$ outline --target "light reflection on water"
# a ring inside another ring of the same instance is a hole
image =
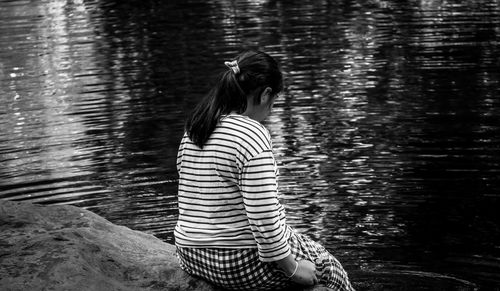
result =
[[[13,0],[0,5],[0,186],[0,199],[75,204],[97,212],[114,222],[153,233],[171,243],[176,214],[176,187],[175,158],[185,116],[213,81],[212,72],[225,69],[221,64],[244,47],[258,47],[280,60],[286,77],[286,90],[266,124],[271,131],[281,167],[280,184],[290,223],[324,243],[349,269],[357,287],[362,290],[397,290],[403,285],[412,290],[472,290],[466,279],[488,290],[499,285],[500,233],[496,216],[500,195],[499,74],[500,3],[496,1],[409,1],[347,1],[332,3],[328,1],[174,1],[46,1],[28,2]]]

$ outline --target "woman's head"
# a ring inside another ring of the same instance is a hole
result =
[[[210,136],[222,116],[232,112],[243,113],[248,109],[261,105],[262,101],[266,102],[271,101],[271,105],[273,100],[283,88],[282,74],[277,63],[272,57],[265,53],[258,51],[245,51],[237,56],[232,62],[226,64],[229,68],[221,74],[216,84],[195,109],[187,121],[186,125],[186,129],[192,141],[200,147],[204,145]]]
[[[262,93],[266,88],[270,88],[274,96],[277,94],[283,89],[282,74],[276,61],[272,57],[265,53],[257,51],[247,51],[240,54],[235,60],[239,68],[239,72],[235,74],[234,70],[230,70],[228,73],[236,78],[238,84],[247,98],[252,98]],[[259,98],[254,98],[254,104],[259,104]]]

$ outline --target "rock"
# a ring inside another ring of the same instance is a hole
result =
[[[0,201],[0,290],[103,290],[107,291],[120,290],[162,290],[217,291],[218,289],[199,279],[190,276],[181,270],[175,256],[175,247],[151,235],[113,224],[105,219],[91,212],[74,206],[62,205],[53,205],[45,206],[23,202]],[[321,287],[307,289],[311,291],[327,290]]]
[[[0,290],[7,290],[175,290],[217,290],[204,282],[189,276],[179,268],[175,254],[175,247],[158,239],[151,235],[113,224],[94,213],[72,206],[43,206],[34,204],[0,201]]]

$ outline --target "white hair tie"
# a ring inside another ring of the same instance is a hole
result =
[[[240,73],[240,69],[238,65],[237,60],[236,60],[229,62],[230,61],[225,61],[224,64],[232,70],[234,74],[236,74]]]

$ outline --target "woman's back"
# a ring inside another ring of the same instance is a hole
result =
[[[268,131],[259,123],[245,116],[235,114],[231,114],[222,118],[207,142],[202,149],[197,146],[185,135],[181,143],[178,156],[179,184],[179,222],[176,228],[176,241],[179,246],[203,246],[243,248],[252,248],[257,246],[250,225],[253,219],[279,218],[273,222],[278,224],[286,222],[283,208],[277,199],[277,185],[276,181],[277,169],[271,149],[271,143]],[[248,201],[252,196],[258,195],[265,199],[256,204]],[[257,185],[252,181],[259,181]],[[249,213],[253,216],[249,220]]]

